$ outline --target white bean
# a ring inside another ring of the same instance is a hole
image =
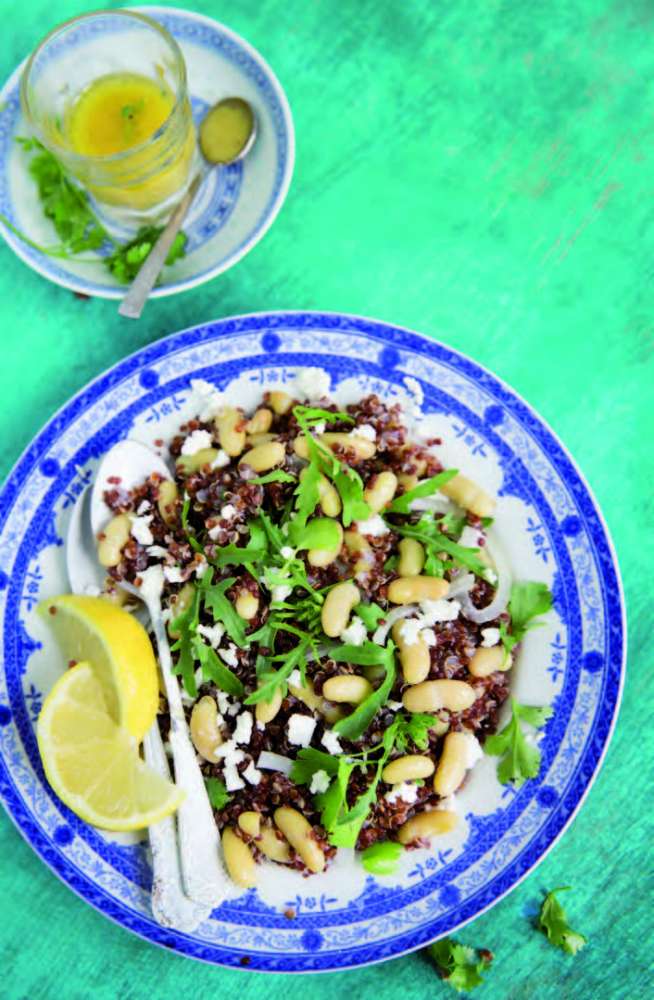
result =
[[[511,654],[507,653],[502,645],[488,648],[482,647],[477,649],[470,661],[468,668],[470,673],[476,677],[486,677],[497,671],[505,671],[510,669],[512,665],[512,658]]]
[[[420,634],[413,643],[407,643],[402,633],[404,622],[400,621],[395,623],[392,630],[393,638],[397,646],[404,679],[407,684],[414,685],[424,681],[428,676],[431,664],[429,647]]]
[[[447,483],[440,487],[440,491],[460,506],[479,517],[490,517],[494,514],[496,503],[494,499],[476,483],[465,476],[458,474]]]
[[[449,732],[444,739],[442,754],[434,778],[433,787],[437,794],[444,798],[454,793],[461,784],[466,774],[468,755],[468,736],[461,732]]]
[[[403,695],[403,703],[406,709],[411,712],[433,712],[443,708],[453,712],[460,712],[470,708],[476,699],[475,689],[470,685],[462,681],[447,679],[439,679],[416,684],[406,690]]]
[[[191,715],[190,724],[190,731],[193,743],[198,753],[206,760],[211,763],[215,763],[220,759],[214,751],[223,743],[222,735],[217,720],[217,706],[215,700],[210,695],[205,695],[194,704]]]
[[[347,627],[352,610],[360,601],[360,593],[355,584],[350,581],[343,581],[335,586],[328,592],[321,610],[321,621],[323,630],[328,637],[335,638]]]
[[[323,683],[323,696],[331,702],[357,705],[372,693],[372,685],[365,677],[358,675],[339,675],[330,678]]]
[[[407,821],[401,826],[398,832],[398,839],[400,843],[407,845],[415,841],[429,838],[435,835],[441,835],[449,832],[454,829],[457,824],[458,818],[456,813],[438,809],[420,813]]]
[[[418,575],[416,576],[400,577],[392,581],[388,588],[388,599],[391,603],[402,605],[416,603],[427,600],[435,600],[445,597],[449,588],[449,584],[446,580],[436,577]]]
[[[371,482],[364,491],[364,499],[373,514],[378,513],[386,507],[394,497],[398,484],[397,476],[392,471],[383,471],[374,477]]]
[[[285,457],[285,449],[283,444],[279,441],[275,441],[259,445],[250,450],[240,458],[239,465],[246,464],[250,466],[254,471],[259,473],[266,472],[283,462]]]
[[[100,538],[98,546],[98,560],[102,566],[111,567],[118,565],[122,557],[122,550],[130,537],[131,527],[130,517],[126,514],[121,514],[112,518],[104,529]]]
[[[421,543],[414,539],[410,538],[403,538],[398,545],[398,572],[401,577],[408,577],[417,576],[421,574],[425,561],[425,552]]]
[[[222,834],[222,844],[224,860],[229,874],[233,881],[239,886],[245,888],[252,888],[256,883],[256,863],[249,847],[234,831],[232,827],[225,827]]]
[[[178,488],[174,481],[164,479],[158,484],[157,507],[162,518],[167,525],[176,524],[177,518],[176,503],[178,495]]]
[[[245,446],[246,437],[244,417],[242,411],[233,407],[225,407],[214,420],[214,424],[221,448],[231,457],[235,457],[241,454]]]
[[[311,872],[318,873],[324,870],[325,864],[325,858],[324,853],[313,837],[313,828],[304,816],[297,810],[290,807],[283,806],[276,809],[274,815],[275,823],[295,850],[300,856],[306,866]]]
[[[426,778],[432,775],[435,769],[434,762],[428,757],[423,755],[409,754],[397,758],[386,765],[382,772],[382,780],[389,784],[398,784],[403,782]]]

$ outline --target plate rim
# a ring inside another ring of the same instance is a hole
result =
[[[284,309],[258,311],[219,318],[191,325],[142,346],[105,369],[71,395],[40,428],[27,444],[9,471],[0,492],[0,501],[14,475],[41,437],[71,404],[116,370],[140,357],[148,357],[142,368],[174,352],[175,342],[192,333],[213,330],[218,337],[229,336],[234,332],[228,326],[250,320],[267,320],[274,331],[287,316],[309,317],[314,333],[319,319],[369,324],[377,333],[406,334],[443,349],[473,366],[520,404],[551,435],[584,487],[604,537],[616,578],[617,592],[613,597],[619,616],[622,653],[612,714],[603,744],[592,771],[568,816],[536,859],[506,887],[473,914],[458,921],[444,933],[451,935],[487,912],[520,885],[545,859],[576,818],[602,768],[616,728],[625,685],[628,647],[628,626],[623,584],[615,545],[602,510],[586,477],[564,443],[551,426],[517,390],[486,366],[458,349],[434,336],[391,322],[358,314],[324,310]],[[363,949],[357,946],[342,951],[353,959],[344,965],[333,962],[329,967],[268,968],[254,964],[244,966],[237,960],[233,963],[178,948],[164,940],[166,929],[137,928],[121,919],[122,913],[113,913],[81,892],[47,857],[45,850],[39,849],[19,823],[18,817],[10,810],[1,786],[0,799],[7,814],[27,844],[56,876],[81,899],[116,924],[146,941],[208,965],[264,973],[292,975],[325,973],[363,968],[392,960],[425,948],[444,935],[440,934],[396,950],[392,948],[394,938],[386,939],[391,948],[390,953],[358,961],[355,956]],[[175,937],[193,941],[193,936],[174,931]],[[434,924],[433,920],[423,925],[426,931]],[[338,328],[330,324],[331,332],[338,332]],[[206,949],[213,950],[217,946],[212,943]],[[229,951],[228,946],[222,944],[221,950]],[[25,811],[20,799],[17,806]],[[406,931],[397,937],[404,938]]]
[[[150,14],[156,19],[157,14],[178,16],[204,23],[210,27],[217,27],[232,41],[238,44],[262,67],[274,90],[280,105],[288,137],[287,160],[282,182],[268,215],[259,229],[236,251],[220,263],[196,276],[183,279],[171,285],[156,286],[150,293],[150,299],[164,298],[189,291],[211,281],[237,264],[264,238],[277,218],[286,200],[293,176],[296,156],[295,128],[289,101],[278,77],[262,54],[242,36],[217,19],[202,13],[175,6],[151,5],[130,5],[124,9]],[[108,286],[100,291],[92,290],[76,275],[71,274],[69,278],[50,273],[45,266],[46,255],[40,253],[36,260],[31,259],[25,249],[23,242],[0,221],[0,234],[9,248],[30,269],[51,283],[70,291],[95,299],[120,300],[126,293],[128,286],[115,288]],[[29,54],[19,63],[0,88],[0,108],[7,92],[11,90],[19,79],[28,60]]]

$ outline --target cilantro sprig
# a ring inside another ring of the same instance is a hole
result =
[[[451,938],[444,938],[431,945],[428,950],[431,958],[435,963],[442,978],[454,989],[458,992],[468,991],[483,983],[482,973],[487,971],[492,961],[492,954],[486,950],[480,951],[458,943]]]
[[[508,607],[511,617],[511,632],[503,621],[500,625],[500,636],[507,652],[511,652],[515,645],[522,641],[527,631],[542,624],[533,619],[548,612],[552,606],[553,600],[551,592],[544,583],[536,582],[519,582],[512,585]]]
[[[484,744],[484,749],[487,754],[502,757],[498,769],[498,777],[501,783],[506,784],[512,782],[519,788],[527,779],[537,777],[540,768],[541,754],[537,747],[527,742],[521,726],[521,720],[536,728],[541,728],[552,715],[552,709],[548,707],[538,707],[523,705],[511,698],[512,719],[500,732],[488,737]]]
[[[224,783],[221,778],[213,777],[205,778],[205,784],[210,802],[213,809],[217,810],[221,810],[230,802],[232,798],[227,791]]]
[[[541,906],[537,921],[537,926],[554,946],[558,947],[568,954],[575,955],[587,944],[587,938],[582,934],[573,930],[568,923],[565,910],[556,898],[557,893],[570,890],[571,886],[562,886],[547,892]]]

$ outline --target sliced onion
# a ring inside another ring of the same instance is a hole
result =
[[[475,578],[474,574],[465,572],[463,569],[451,580],[447,594],[447,599],[467,597],[475,582]]]
[[[294,762],[293,760],[285,756],[275,753],[267,751],[261,751],[256,767],[261,770],[277,771],[289,776]]]
[[[372,636],[372,641],[379,645],[384,645],[388,634],[393,625],[399,620],[408,617],[412,614],[419,612],[418,605],[412,604],[399,607],[392,610],[386,615],[384,624],[379,626]]]
[[[461,600],[463,615],[471,621],[481,624],[495,619],[506,610],[510,594],[512,580],[508,565],[501,548],[489,534],[486,540],[486,548],[494,565],[498,578],[497,587],[492,601],[486,607],[479,609],[474,606],[468,594],[462,595]]]

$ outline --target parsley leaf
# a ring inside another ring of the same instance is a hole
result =
[[[231,801],[232,796],[227,793],[226,787],[223,781],[216,777],[210,777],[205,779],[205,784],[210,802],[213,809],[217,810],[221,810]]]
[[[550,891],[546,894],[541,907],[536,926],[545,933],[549,941],[555,946],[559,947],[568,954],[575,955],[587,944],[587,938],[582,934],[573,930],[568,924],[565,911],[556,898],[558,892],[570,890],[570,886],[563,886]]]
[[[393,841],[381,841],[373,844],[362,853],[361,858],[364,867],[368,872],[378,875],[391,875],[396,871],[400,859],[404,851],[404,847],[399,842]]]
[[[330,657],[338,662],[345,662],[364,665],[373,665],[378,664],[384,666],[386,673],[381,685],[363,700],[351,714],[339,720],[334,726],[334,730],[346,739],[356,740],[365,732],[374,717],[387,700],[395,680],[396,672],[393,643],[389,642],[384,648],[367,641],[360,646],[343,645],[329,652]]]
[[[533,618],[547,613],[552,608],[552,595],[545,583],[535,582],[519,582],[512,585],[508,608],[511,615],[511,630],[509,634],[505,622],[500,624],[501,639],[508,653],[516,645],[521,642],[528,630],[542,623],[533,622]]]
[[[237,646],[242,647],[246,644],[244,620],[238,615],[232,604],[225,595],[226,590],[236,581],[236,577],[230,577],[216,584],[212,584],[213,569],[207,569],[201,579],[200,586],[204,607],[211,610],[215,622],[221,622],[232,640]]]
[[[197,633],[192,640],[191,645],[194,656],[200,663],[204,678],[212,681],[222,690],[236,697],[242,697],[245,690],[241,681],[223,662],[212,647],[205,643]]]
[[[449,938],[444,938],[431,945],[428,950],[443,979],[458,992],[468,991],[484,982],[481,974],[487,970],[493,958],[486,957],[491,953],[476,953],[474,949],[460,944]]]
[[[297,784],[309,784],[313,775],[316,771],[323,770],[334,776],[338,771],[340,757],[309,747],[300,750],[293,764],[290,774],[291,780]]]
[[[200,601],[200,590],[196,587],[193,598],[185,610],[169,624],[171,633],[178,634],[178,638],[170,648],[171,652],[175,652],[179,654],[176,662],[173,666],[173,671],[177,674],[181,674],[184,686],[190,697],[197,697],[197,688],[195,680],[195,657],[193,649],[193,640],[196,635],[197,626],[199,621]]]
[[[540,769],[541,755],[539,748],[528,743],[522,731],[520,719],[537,728],[541,728],[552,714],[552,709],[548,707],[538,707],[522,705],[512,698],[512,719],[500,732],[488,737],[484,744],[484,749],[487,754],[502,757],[498,769],[498,777],[501,783],[513,782],[519,787],[527,779],[536,777]]]
[[[448,469],[428,479],[421,482],[415,487],[398,496],[386,509],[385,513],[409,514],[411,502],[416,499],[425,497],[434,494],[444,485],[458,474],[458,469]]]
[[[417,713],[407,716],[402,715],[398,717],[398,729],[395,741],[395,749],[403,753],[412,745],[419,749],[424,750],[428,746],[430,730],[438,724],[439,719],[432,715],[424,713]]]
[[[116,247],[110,256],[104,258],[104,263],[116,279],[123,284],[130,284],[138,273],[142,265],[163,231],[163,227],[145,226],[140,228],[135,236],[128,243]],[[165,261],[165,265],[169,266],[186,255],[187,235],[181,231],[176,234]]]

